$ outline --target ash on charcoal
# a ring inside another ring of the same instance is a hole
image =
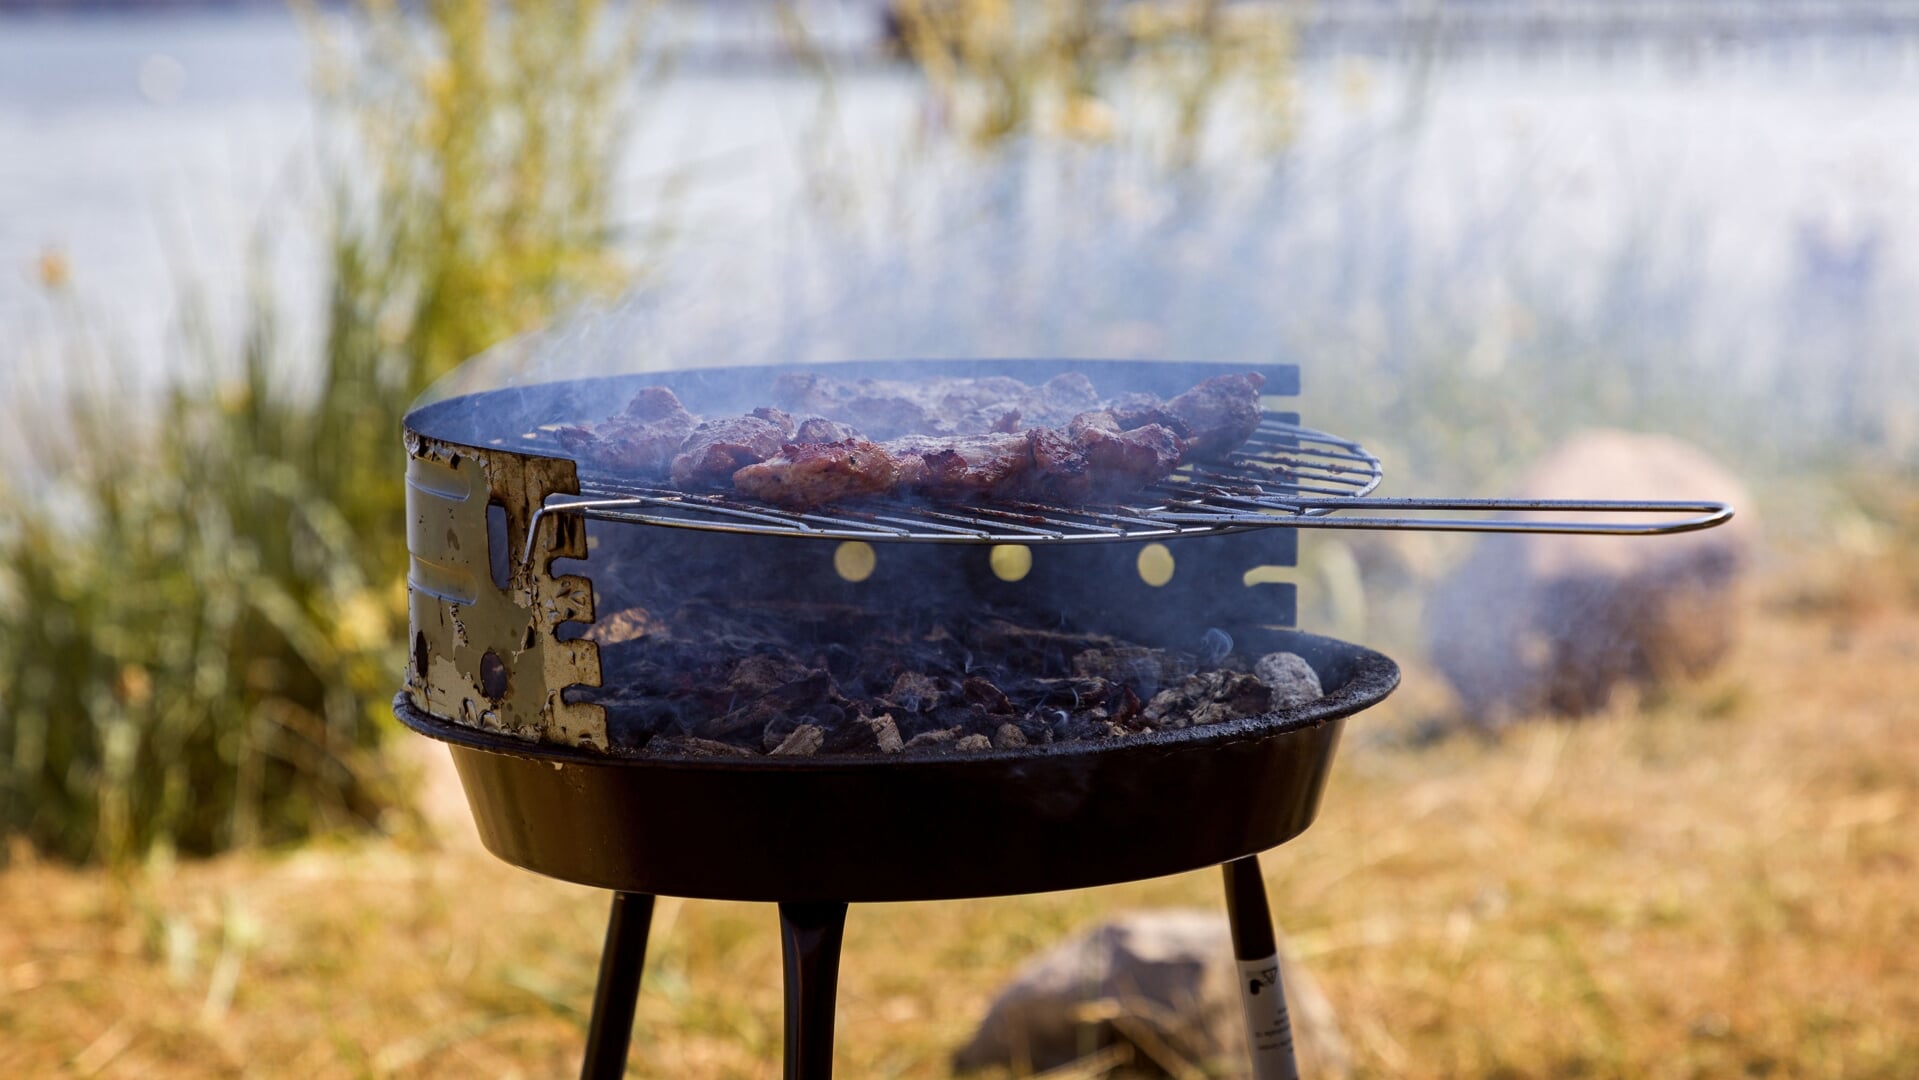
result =
[[[1255,675],[1232,671],[1208,671],[1193,675],[1155,696],[1145,707],[1144,715],[1147,720],[1160,726],[1175,728],[1201,725],[1260,715],[1271,710],[1272,691]]]
[[[1138,695],[1150,698],[1162,688],[1194,673],[1197,669],[1196,659],[1189,654],[1140,646],[1118,646],[1110,648],[1092,648],[1081,651],[1073,659],[1074,674],[1086,678],[1102,678],[1128,686]]]
[[[945,746],[956,742],[959,737],[959,729],[940,729],[922,733],[905,742],[904,749],[911,750]]]
[[[776,747],[769,752],[773,756],[811,756],[819,751],[825,742],[825,734],[822,728],[814,724],[801,724]]]
[[[1276,709],[1294,708],[1318,700],[1324,693],[1315,671],[1303,657],[1289,652],[1275,652],[1262,657],[1254,664],[1254,673],[1272,692],[1272,707]]]
[[[894,720],[889,714],[873,718],[862,718],[859,723],[872,733],[874,746],[883,753],[896,753],[901,751],[904,745]]]
[[[1225,655],[1218,666],[1208,666],[1192,653],[1151,648],[1100,634],[1022,625],[997,612],[878,611],[842,604],[783,601],[735,602],[693,597],[674,605],[660,601],[615,615],[626,632],[599,633],[603,688],[571,688],[568,698],[606,706],[611,737],[618,752],[650,754],[713,753],[711,743],[754,755],[950,752],[983,744],[1003,749],[1122,739],[1146,732],[1254,716],[1318,696],[1310,671],[1298,658]],[[648,582],[659,596],[671,596],[670,583]]]
[[[955,749],[964,752],[977,752],[991,750],[993,746],[991,739],[984,735],[978,734],[972,734],[961,737],[953,743]]]

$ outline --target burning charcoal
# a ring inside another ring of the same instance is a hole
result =
[[[816,724],[802,724],[794,729],[790,735],[770,752],[770,756],[812,756],[820,750],[825,741],[824,731]]]
[[[931,712],[945,701],[946,693],[939,680],[914,672],[906,672],[899,675],[892,687],[881,699],[887,704],[909,713]]]
[[[962,704],[955,703],[945,705],[934,712],[932,719],[938,727],[958,729],[964,734],[981,734],[990,735],[997,727],[1001,719],[989,715],[985,708],[976,704]]]
[[[834,695],[833,683],[825,671],[815,671],[798,680],[786,684],[728,712],[698,725],[695,732],[702,737],[736,741],[753,738],[762,734],[769,723],[782,715],[807,712],[830,700]]]
[[[1107,679],[1130,687],[1138,693],[1150,697],[1158,692],[1160,688],[1193,674],[1197,668],[1192,657],[1183,653],[1137,646],[1115,646],[1081,651],[1073,659],[1074,673],[1083,677]]]
[[[1006,693],[988,679],[976,676],[965,679],[962,685],[962,693],[967,701],[983,707],[988,714],[997,715],[1009,715],[1015,711]]]
[[[1146,719],[1161,726],[1176,728],[1259,715],[1270,709],[1272,693],[1257,677],[1240,672],[1212,671],[1190,676],[1179,684],[1155,696],[1144,711]]]
[[[760,739],[760,745],[769,752],[783,742],[798,727],[809,724],[821,727],[827,734],[828,750],[835,751],[861,749],[871,750],[870,739],[862,745],[856,731],[846,723],[846,711],[830,702],[813,705],[805,714],[779,714],[768,721]]]
[[[970,734],[957,739],[953,745],[955,749],[964,752],[979,752],[993,749],[993,744],[991,739],[984,735],[978,734]]]
[[[1272,707],[1276,709],[1296,708],[1317,700],[1325,695],[1315,671],[1303,657],[1289,652],[1276,652],[1261,657],[1254,666],[1254,673],[1271,691]]]
[[[861,666],[861,658],[859,654],[842,644],[829,643],[821,652],[818,662],[825,667],[833,678],[842,684],[851,683]]]
[[[663,755],[677,755],[699,757],[757,757],[751,750],[728,743],[684,735],[666,735],[655,738],[648,743],[646,749],[648,753]]]
[[[660,630],[661,624],[645,608],[631,607],[600,618],[582,634],[583,638],[604,645],[618,644],[639,639]]]
[[[993,747],[999,749],[1011,749],[1022,748],[1028,746],[1028,740],[1024,732],[1016,725],[1010,722],[1001,724],[992,739]]]
[[[855,722],[865,727],[872,733],[874,745],[883,753],[896,753],[901,751],[904,745],[894,720],[889,714],[873,718],[861,718]]]
[[[955,742],[959,737],[959,729],[940,729],[921,733],[904,742],[904,749],[908,750],[942,746]]]
[[[753,655],[740,660],[726,680],[726,689],[744,698],[751,697],[756,698],[786,685],[800,681],[816,673],[789,659],[770,655]]]

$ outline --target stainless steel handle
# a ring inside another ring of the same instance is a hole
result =
[[[1724,502],[1697,500],[1675,501],[1556,499],[1454,499],[1361,497],[1357,498],[1300,499],[1267,502],[1272,508],[1294,511],[1298,516],[1275,516],[1274,526],[1305,528],[1618,535],[1665,535],[1709,529],[1724,524],[1734,516],[1734,508]],[[1408,512],[1428,511],[1521,514],[1692,515],[1675,519],[1631,522],[1597,521],[1533,521],[1492,518],[1405,516]],[[1367,512],[1388,513],[1398,516],[1365,516]]]

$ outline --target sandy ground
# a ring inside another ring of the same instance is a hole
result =
[[[1304,838],[1263,859],[1280,918],[1337,1009],[1364,1076],[1911,1076],[1919,1073],[1919,949],[1919,602],[1913,580],[1844,566],[1771,588],[1738,657],[1711,679],[1578,725],[1534,723],[1497,740],[1462,735],[1429,746],[1366,745],[1365,730],[1409,726],[1434,705],[1432,673],[1411,669],[1405,693],[1354,724],[1320,822]],[[112,875],[40,863],[19,851],[0,882],[0,1076],[551,1076],[576,1070],[607,898],[506,867],[458,838],[345,841]],[[1004,900],[854,908],[842,972],[839,1071],[849,1077],[936,1077],[1011,967],[1073,927],[1130,906],[1218,905],[1216,874],[1204,873],[1101,890]],[[778,941],[771,907],[667,900],[658,911],[630,1074],[661,1079],[774,1075],[780,1042]]]

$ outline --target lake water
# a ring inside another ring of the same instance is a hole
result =
[[[1319,51],[1302,59],[1284,186],[1219,184],[1236,217],[1184,230],[1181,242],[1230,250],[1227,260],[1192,257],[1241,278],[1268,273],[1284,295],[1259,319],[1340,348],[1380,349],[1409,311],[1475,364],[1497,370],[1514,338],[1546,315],[1599,336],[1646,325],[1699,356],[1749,356],[1794,347],[1843,349],[1852,358],[1837,377],[1902,387],[1919,333],[1910,306],[1919,267],[1919,40],[1900,36],[1776,41],[1679,49],[1654,43],[1605,50],[1465,50],[1430,63]],[[0,335],[8,377],[57,367],[77,324],[129,359],[129,381],[152,383],[178,373],[169,341],[184,289],[198,290],[216,311],[236,305],[254,267],[267,264],[290,296],[310,294],[318,278],[305,41],[290,16],[254,11],[163,15],[0,18]],[[831,225],[803,201],[819,86],[792,67],[691,64],[656,92],[621,171],[622,215],[637,226],[660,205],[662,185],[673,179],[675,249],[696,260],[761,261],[759,289],[794,288],[793,244],[817,244],[807,271],[883,273],[896,246],[907,271],[946,283],[961,258],[996,274],[995,252],[1028,251],[1035,234],[1081,236],[1098,289],[1150,289],[1119,262],[1169,249],[1145,246],[1166,221],[1153,186],[1110,173],[1100,199],[1141,209],[1137,225],[1101,218],[1072,196],[1044,205],[1026,190],[1011,215],[989,208],[980,166],[962,161],[935,180],[895,173],[920,100],[905,73],[865,65],[843,77],[838,131],[849,150],[851,184],[956,229],[954,205],[999,223],[958,246],[913,231],[816,241]],[[1207,332],[1144,341],[1164,349],[1238,347]],[[310,339],[315,307],[291,305],[289,334]],[[1167,315],[1205,324],[1200,298]],[[1798,361],[1786,356],[1747,378],[1775,378]],[[71,282],[57,293],[44,287],[49,274]]]

